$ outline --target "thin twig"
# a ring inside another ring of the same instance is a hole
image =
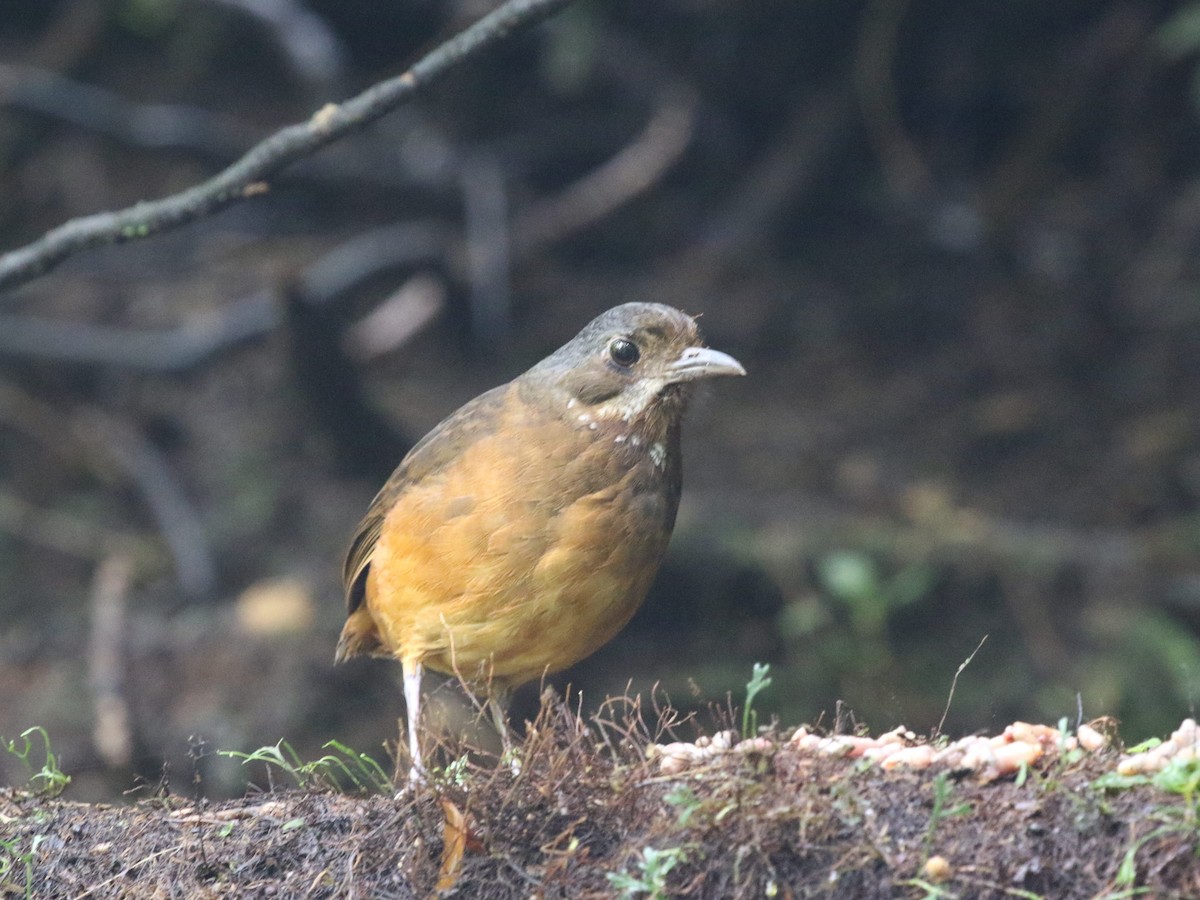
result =
[[[97,365],[166,374],[182,374],[195,370],[225,352],[262,337],[274,330],[282,320],[278,300],[272,291],[259,291],[233,302],[219,310],[192,317],[177,326],[160,329],[138,329],[54,320],[42,317],[0,314],[0,358],[41,360],[84,366]],[[376,229],[357,236],[323,255],[301,275],[302,301],[315,307],[335,301],[380,274],[420,265],[436,266],[450,238],[438,228],[417,224],[402,224]],[[398,321],[393,309],[384,330],[376,331],[377,320],[362,328],[371,328],[364,343],[370,357],[399,344],[430,320],[442,305],[443,290],[430,290],[428,284],[422,286],[423,298]]]
[[[940,734],[951,705],[956,688],[958,678],[970,663],[981,648],[987,639],[988,635],[986,633],[981,639],[979,643],[969,656],[961,663],[953,677],[946,705],[942,716],[937,726],[933,731],[933,738]]]
[[[191,222],[265,190],[264,180],[299,159],[383,116],[458,65],[518,28],[541,20],[567,4],[571,0],[511,0],[425,56],[402,75],[379,83],[342,104],[328,104],[304,122],[285,127],[250,150],[242,158],[208,181],[157,201],[140,203],[117,212],[104,212],[72,220],[56,228],[37,241],[0,256],[0,290],[32,280],[86,248],[144,238]]]

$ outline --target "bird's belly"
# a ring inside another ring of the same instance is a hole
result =
[[[504,491],[459,493],[450,485],[406,497],[382,533],[368,580],[367,603],[385,646],[397,657],[480,684],[492,679],[505,686],[515,686],[569,666],[593,652],[622,629],[644,598],[668,543],[677,497],[664,482],[635,467],[614,476],[613,484],[566,501],[551,485],[538,496],[500,503]]]

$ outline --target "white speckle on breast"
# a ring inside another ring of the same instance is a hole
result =
[[[567,402],[567,409],[571,409],[575,406],[576,402],[577,402],[575,398],[570,398]]]
[[[619,434],[614,439],[614,443],[620,444],[625,442],[628,436],[624,434]]]
[[[665,460],[666,450],[665,445],[660,442],[655,442],[650,448],[649,453],[654,465],[659,468],[662,468]]]
[[[642,442],[640,437],[636,435],[630,436],[630,444],[635,447],[640,446]]]
[[[582,423],[587,423],[592,421],[591,417],[588,413],[583,413],[578,416],[578,421]]]

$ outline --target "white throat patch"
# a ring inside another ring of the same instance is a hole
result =
[[[657,399],[659,394],[666,386],[666,382],[650,378],[643,378],[628,387],[617,396],[593,408],[592,412],[593,418],[609,421],[619,420],[625,422],[631,422],[640,417]]]

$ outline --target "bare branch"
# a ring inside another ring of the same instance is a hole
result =
[[[135,103],[99,86],[82,83],[59,73],[28,65],[0,63],[0,100],[6,108],[19,110],[93,132],[114,140],[153,151],[184,150],[223,161],[237,158],[252,141],[248,131],[230,118],[195,106],[180,104]]]
[[[228,165],[273,132],[264,126],[252,124],[190,104],[139,102],[94,84],[84,83],[54,71],[25,64],[0,62],[0,106],[45,120],[60,123],[148,152],[174,151],[199,156],[214,165]],[[381,134],[370,141],[360,141],[342,153],[331,151],[308,159],[289,174],[296,180],[347,180],[394,189],[408,189],[438,184],[438,170],[413,174],[404,166],[381,165],[380,158],[385,151],[390,161],[395,150],[393,139]],[[255,0],[211,0],[215,2],[251,2]],[[428,133],[417,140],[429,140]]]
[[[235,302],[218,312],[195,317],[177,326],[165,329],[139,330],[14,315],[0,315],[0,358],[39,359],[77,365],[105,365],[149,372],[182,373],[195,369],[220,353],[266,334],[276,327],[280,318],[275,297],[268,291],[261,291]]]
[[[66,222],[33,243],[0,256],[0,290],[22,284],[46,272],[74,254],[91,247],[143,238],[196,220],[264,190],[263,180],[333,141],[380,118],[455,67],[518,28],[540,21],[567,4],[571,0],[511,0],[426,55],[402,75],[379,83],[342,104],[328,104],[304,122],[285,127],[250,150],[242,158],[206,182],[160,200],[140,203],[120,211],[99,213]]]

